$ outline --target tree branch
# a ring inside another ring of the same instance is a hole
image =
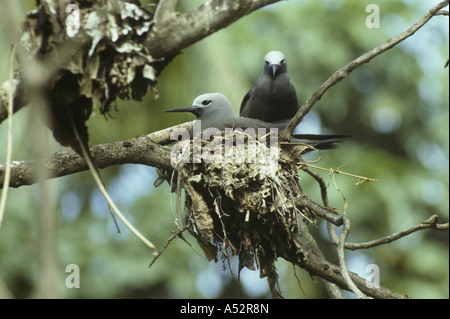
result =
[[[137,164],[142,164],[167,169],[171,168],[170,163],[170,150],[167,149],[155,143],[147,136],[141,136],[129,140],[93,146],[90,149],[95,162],[99,168],[104,168],[115,165],[128,164],[132,163]],[[37,179],[39,169],[45,170],[48,177],[53,178],[70,175],[76,173],[88,170],[88,165],[84,159],[73,151],[69,151],[58,152],[45,158],[26,161],[15,161],[11,163],[11,172],[10,187],[17,188],[26,185],[31,185],[41,181]],[[5,164],[0,164],[0,183],[3,184],[5,172]]]
[[[408,229],[385,237],[375,240],[363,243],[345,243],[345,248],[351,250],[364,249],[373,247],[389,243],[406,236],[416,231],[429,228],[437,230],[449,230],[449,223],[441,224],[437,224],[438,220],[438,216],[433,214],[430,218],[422,222],[418,225],[412,227]]]
[[[321,260],[325,260],[325,257],[313,236],[311,234],[307,226],[304,221],[300,220],[298,222],[299,228],[299,232],[301,235],[302,240],[305,244],[309,252],[316,256]],[[342,293],[339,287],[335,284],[320,277],[321,281],[324,285],[324,286],[331,298],[336,299],[343,299]]]
[[[343,217],[341,216],[336,215],[337,213],[332,209],[327,207],[323,207],[305,196],[297,197],[294,201],[297,207],[298,206],[304,206],[315,213],[317,216],[337,226],[341,226],[343,223]]]
[[[358,276],[349,272],[346,265],[345,256],[345,249],[349,249],[354,250],[368,248],[389,243],[408,235],[418,230],[429,228],[439,230],[449,230],[449,223],[443,224],[438,224],[438,216],[434,215],[420,224],[398,233],[365,243],[350,243],[346,242],[347,237],[350,229],[350,220],[345,216],[341,216],[337,217],[333,215],[333,211],[328,207],[327,188],[326,184],[322,177],[310,170],[306,165],[300,168],[312,176],[318,183],[321,189],[321,193],[325,208],[319,205],[305,197],[301,201],[302,204],[312,210],[319,216],[326,220],[331,242],[337,246],[340,269],[345,286],[337,281],[330,281],[324,280],[324,274],[318,265],[310,265],[315,269],[319,271],[321,279],[324,283],[331,296],[337,297],[335,288],[329,284],[332,282],[341,287],[349,290],[353,292],[361,298],[365,298],[369,297],[376,298],[410,298],[405,295],[400,295],[390,290],[384,290],[381,296],[374,294],[373,290],[364,290],[364,288],[368,288],[367,285],[362,285]],[[312,237],[304,223],[300,223],[300,233],[303,240],[311,253],[312,253],[324,262],[325,258]],[[334,229],[333,224],[337,226],[343,226],[340,237],[338,237]],[[302,266],[306,269],[308,267]]]
[[[5,81],[0,87],[0,123],[8,118],[8,106],[9,104],[8,99],[8,95],[10,91],[12,95],[14,108],[13,109],[13,114],[18,111],[26,105],[26,102],[24,102],[23,94],[24,94],[22,86],[16,76],[12,81],[10,80]],[[12,88],[11,86],[10,82],[12,84]]]
[[[198,41],[219,30],[226,27],[244,16],[264,6],[280,1],[281,0],[208,0],[195,9],[187,13],[179,15],[171,15],[161,26],[156,25],[148,35],[146,45],[151,55],[155,58],[159,58],[174,54]],[[160,11],[164,12],[162,8],[167,4],[160,2],[161,9]]]
[[[89,148],[95,162],[100,169],[115,165],[128,164],[139,164],[151,166],[163,169],[171,169],[170,158],[170,150],[162,146],[174,142],[170,140],[170,131],[179,128],[184,128],[189,129],[193,122],[188,122],[143,136],[140,136],[132,139],[105,144],[96,145]],[[13,161],[11,164],[11,172],[10,187],[17,188],[22,186],[35,184],[40,181],[36,177],[41,175],[51,178],[65,176],[81,172],[89,169],[85,160],[81,156],[70,150],[55,153],[42,159],[37,159],[26,161]],[[6,164],[0,164],[0,184],[3,185],[5,174]],[[37,174],[39,169],[45,170],[45,174]]]
[[[350,231],[350,221],[345,215],[343,218],[343,225],[340,236],[339,241],[338,248],[337,248],[340,267],[342,275],[349,289],[354,293],[360,298],[366,299],[367,297],[356,285],[353,281],[348,270],[345,257],[345,245],[348,235]]]
[[[449,0],[441,2],[430,10],[425,16],[405,31],[396,36],[357,58],[335,72],[327,81],[322,84],[300,108],[298,112],[283,131],[281,137],[282,140],[288,140],[296,126],[298,125],[305,115],[309,112],[316,102],[320,100],[326,91],[346,77],[356,68],[364,63],[367,63],[375,57],[388,50],[412,35],[423,26],[444,7],[449,4]]]
[[[155,24],[158,26],[166,22],[169,18],[174,16],[179,0],[160,0],[156,9],[154,17]]]
[[[310,273],[311,275],[319,277],[324,283],[331,296],[335,298],[342,298],[342,296],[336,288],[336,286],[346,290],[353,291],[352,287],[349,286],[349,281],[353,282],[357,289],[368,297],[379,299],[410,299],[408,295],[402,294],[381,286],[378,288],[372,288],[368,286],[366,280],[354,273],[347,271],[348,277],[347,279],[343,276],[341,267],[327,261],[317,243],[311,234],[308,228],[302,220],[298,223],[302,241],[306,246],[308,250],[308,254],[306,258],[298,259],[289,254],[279,256],[284,259],[302,268]],[[299,242],[297,246],[302,246]]]
[[[338,266],[325,260],[312,255],[308,259],[300,263],[297,261],[291,261],[300,267],[306,270],[312,275],[316,275],[341,287],[347,290],[352,291],[341,273],[341,268]],[[409,295],[402,294],[381,286],[378,288],[369,288],[365,279],[352,272],[349,272],[350,278],[362,293],[369,297],[379,299],[409,299]]]

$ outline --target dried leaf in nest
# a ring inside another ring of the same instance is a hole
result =
[[[191,140],[178,142],[178,154],[173,154],[172,165],[182,177],[182,185],[186,191],[186,219],[190,224],[190,231],[193,236],[205,243],[213,244],[228,257],[229,253],[239,256],[239,271],[244,267],[255,270],[255,261],[261,272],[261,277],[267,277],[274,298],[281,297],[281,293],[278,288],[276,269],[274,263],[278,257],[293,256],[304,260],[307,256],[298,239],[298,219],[315,220],[315,216],[306,209],[295,205],[296,199],[304,195],[300,186],[296,165],[298,158],[292,158],[292,144],[287,148],[279,144],[272,148],[262,143],[256,143],[256,149],[251,149],[250,144],[246,144],[243,150],[235,145],[228,149],[219,144],[213,149],[206,147],[211,145],[203,141],[200,149]],[[209,163],[191,163],[198,150],[201,150],[202,159],[208,158]],[[210,255],[213,251],[209,250],[204,252]],[[302,145],[303,150],[308,148]]]

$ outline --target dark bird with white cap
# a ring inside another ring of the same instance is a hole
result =
[[[241,104],[240,111],[240,116],[257,119],[268,122],[275,122],[293,118],[299,108],[298,104],[296,91],[290,79],[287,69],[287,64],[285,55],[279,51],[270,51],[264,58],[263,72],[253,86],[245,96]]]

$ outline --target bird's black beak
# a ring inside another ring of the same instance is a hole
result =
[[[163,111],[166,112],[190,112],[197,116],[200,114],[200,109],[201,111],[202,107],[196,106],[187,106],[189,107],[176,108]]]
[[[273,64],[269,67],[271,68],[273,73],[273,77],[275,77],[276,73],[276,72],[280,66],[281,65],[275,64]]]

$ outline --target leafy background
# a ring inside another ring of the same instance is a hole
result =
[[[344,195],[348,205],[346,211],[352,222],[350,241],[361,243],[412,227],[436,213],[442,223],[449,218],[449,166],[448,69],[443,68],[449,54],[448,17],[436,17],[409,39],[354,71],[344,80],[329,90],[301,125],[301,130],[310,133],[344,133],[352,136],[340,149],[321,153],[319,165],[373,178],[379,181],[355,186],[355,179],[318,171],[329,183],[330,203],[344,211]],[[5,216],[0,233],[0,296],[22,298],[248,298],[265,298],[270,296],[265,279],[259,279],[259,271],[242,270],[240,283],[237,282],[237,261],[208,263],[191,236],[186,235],[192,246],[175,239],[151,269],[147,267],[152,258],[151,252],[122,226],[122,233],[117,235],[106,205],[88,171],[39,184],[9,190]],[[263,56],[270,50],[282,50],[287,56],[289,71],[300,101],[304,102],[332,73],[345,64],[409,27],[423,16],[437,1],[404,0],[400,1],[369,1],[380,8],[380,28],[369,29],[365,26],[367,1],[347,0],[293,0],[274,4],[257,11],[183,51],[163,72],[158,85],[160,96],[156,101],[150,92],[143,102],[118,101],[114,119],[106,120],[98,114],[88,121],[91,144],[107,143],[146,134],[192,119],[188,114],[164,114],[165,109],[189,105],[197,95],[208,92],[222,92],[229,98],[237,115],[241,99],[261,73]],[[346,252],[349,269],[367,278],[366,265],[378,264],[382,285],[417,298],[449,298],[449,232],[424,230],[390,244],[362,251]],[[167,184],[155,189],[153,183],[157,176],[154,168],[137,165],[125,165],[101,170],[108,190],[121,210],[158,247],[162,247],[175,228],[174,215],[175,198]],[[13,115],[14,160],[27,160],[63,149],[52,138],[50,133],[38,122],[31,106]],[[8,76],[11,43],[15,41],[14,19],[20,22],[35,5],[31,0],[18,2],[8,0],[0,14],[0,81],[5,81]],[[324,289],[303,270],[279,260],[276,265],[280,275],[280,284],[286,298],[327,298]],[[312,230],[328,258],[336,262],[336,249],[329,244],[324,223],[318,223]],[[66,268],[70,263],[80,266],[80,289],[68,289],[65,284]],[[318,184],[300,172],[305,190],[319,202]],[[0,158],[5,159],[7,120],[0,125]],[[199,5],[203,1],[180,1],[180,11],[186,11]]]

